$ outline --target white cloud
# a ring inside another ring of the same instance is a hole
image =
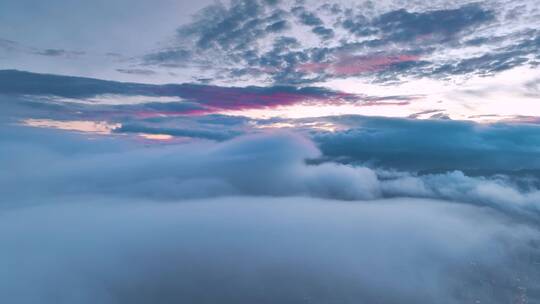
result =
[[[321,303],[382,301],[386,303],[461,303],[466,302],[507,303],[517,294],[535,301],[534,286],[539,277],[535,260],[538,256],[537,193],[523,191],[502,180],[467,177],[460,173],[420,176],[404,172],[394,173],[332,163],[306,164],[305,159],[319,156],[320,152],[310,140],[291,134],[264,134],[242,137],[221,143],[202,142],[150,147],[119,139],[99,138],[90,141],[79,135],[18,127],[1,133],[0,160],[8,169],[0,173],[0,244],[0,294],[2,300],[11,303],[188,303],[220,302]],[[446,200],[404,198],[404,196],[437,198]]]
[[[435,201],[406,199],[375,201],[371,203],[352,203],[304,198],[262,198],[250,197],[189,201],[160,204],[153,201],[115,200],[92,197],[79,197],[64,201],[49,197],[39,199],[46,205],[0,213],[0,239],[2,246],[0,253],[0,291],[3,301],[11,303],[155,303],[254,302],[283,303],[307,301],[314,303],[348,303],[380,301],[387,303],[457,303],[470,302],[507,303],[515,295],[533,287],[538,275],[520,255],[537,253],[527,244],[538,237],[534,231],[522,225],[507,225],[499,217],[479,208]],[[510,277],[520,280],[516,286]]]

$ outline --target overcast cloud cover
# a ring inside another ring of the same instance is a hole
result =
[[[0,2],[0,302],[19,304],[124,303],[449,303],[540,303],[540,139],[539,6],[535,0],[457,1],[287,1],[283,0],[181,1],[47,1],[8,0]]]

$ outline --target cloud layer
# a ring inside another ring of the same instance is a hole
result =
[[[240,137],[220,143],[210,142],[198,142],[167,146],[158,146],[137,148],[138,143],[113,144],[106,140],[94,139],[92,150],[88,150],[89,143],[75,135],[70,139],[54,132],[38,130],[28,131],[21,127],[3,132],[1,154],[9,170],[0,176],[3,185],[1,192],[4,197],[30,202],[42,196],[99,195],[116,197],[141,198],[168,200],[236,195],[269,196],[306,196],[320,198],[351,200],[367,200],[390,197],[412,197],[442,199],[486,206],[520,217],[535,220],[540,212],[540,207],[537,201],[540,196],[538,177],[534,175],[494,174],[483,176],[468,176],[459,171],[429,173],[386,170],[375,167],[350,166],[333,162],[320,163],[321,153],[313,142],[300,136],[286,133],[250,135]],[[40,136],[40,141],[31,144],[27,138]],[[27,151],[40,151],[39,157]],[[21,184],[29,191],[22,191]]]
[[[3,299],[12,303],[80,303],[213,302],[217,301],[274,303],[382,301],[386,303],[461,303],[469,301],[504,303],[520,297],[534,302],[538,297],[538,241],[539,191],[532,185],[523,187],[510,178],[469,177],[460,172],[422,175],[332,163],[314,164],[309,162],[322,154],[313,142],[301,136],[288,133],[267,133],[245,136],[222,142],[190,142],[173,145],[147,146],[138,142],[111,137],[88,138],[80,134],[23,127],[5,127],[0,133],[0,160],[8,167],[0,175],[0,240],[4,247],[0,254],[0,291]]]
[[[376,166],[419,171],[472,170],[497,172],[527,170],[538,170],[540,164],[537,155],[540,148],[540,140],[537,126],[533,124],[483,124],[446,120],[423,120],[380,118],[351,116],[327,117],[327,121],[343,126],[345,130],[340,132],[315,134],[315,141],[319,142],[324,155],[352,162],[372,163]]]
[[[209,5],[194,16],[192,22],[178,27],[176,39],[169,43],[170,47],[145,56],[143,62],[147,65],[175,67],[197,67],[214,73],[205,73],[213,80],[224,81],[247,80],[251,78],[283,84],[309,83],[354,76],[374,76],[377,81],[388,82],[415,76],[438,78],[458,75],[491,74],[522,65],[535,65],[538,60],[538,33],[534,19],[539,16],[532,2],[524,0],[510,2],[499,0],[482,4],[470,1],[437,1],[424,4],[404,4],[397,1],[346,3],[338,1],[325,2],[307,1],[278,1],[274,4],[263,1],[234,1]]]
[[[516,298],[536,299],[538,272],[529,266],[531,254],[538,255],[536,232],[522,225],[504,224],[504,219],[474,207],[459,206],[437,201],[398,200],[374,201],[370,204],[350,204],[328,200],[324,201],[306,198],[232,198],[165,204],[137,200],[115,201],[91,198],[77,198],[32,208],[3,212],[0,216],[0,236],[3,246],[0,256],[0,289],[3,300],[13,303],[163,303],[194,302],[201,303],[228,302],[291,303],[306,301],[314,303],[376,301],[387,303],[458,303],[479,301],[493,303],[507,303]]]
[[[131,96],[144,96],[150,104],[152,98],[167,97],[175,97],[179,99],[177,103],[169,107],[162,105],[162,110],[158,109],[159,105],[149,105],[154,115],[195,114],[211,113],[221,111],[232,110],[262,109],[271,107],[292,105],[304,102],[324,102],[328,103],[353,102],[362,97],[319,87],[300,87],[284,86],[262,87],[251,86],[245,87],[225,87],[195,84],[178,84],[156,85],[108,81],[89,78],[42,74],[11,70],[0,70],[0,94],[13,95],[32,95],[50,97],[61,97],[68,98],[75,102],[88,100],[90,104],[96,96],[119,95],[119,99]]]

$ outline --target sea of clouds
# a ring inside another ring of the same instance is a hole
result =
[[[0,194],[2,198],[0,205],[0,296],[7,303],[532,303],[540,300],[540,239],[539,235],[540,192],[533,186],[526,186],[505,175],[471,177],[459,171],[426,174],[328,162],[310,162],[322,156],[319,147],[308,138],[290,133],[265,133],[238,137],[224,142],[192,141],[171,145],[149,145],[119,137],[95,137],[48,130],[6,126],[0,133]]]

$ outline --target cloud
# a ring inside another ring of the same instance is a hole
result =
[[[368,169],[355,170],[341,165],[324,165],[313,167],[304,165],[304,158],[317,157],[318,151],[312,143],[296,136],[277,135],[279,136],[264,136],[244,137],[218,144],[204,143],[176,147],[135,150],[129,153],[105,153],[91,158],[74,156],[67,159],[57,154],[57,159],[41,165],[48,168],[41,171],[53,179],[49,182],[42,183],[46,177],[30,168],[27,172],[24,167],[18,170],[18,177],[16,181],[9,178],[9,174],[2,177],[7,186],[2,191],[5,196],[19,195],[32,197],[44,192],[65,195],[72,193],[96,193],[140,197],[158,197],[164,199],[171,199],[203,195],[210,193],[227,194],[290,195],[312,194],[318,197],[339,197],[345,199],[372,198],[377,195],[376,175]],[[5,143],[5,157],[14,165],[34,162],[23,158],[12,160],[9,155],[24,145],[18,144],[18,139],[12,139],[16,144]],[[34,186],[32,191],[23,193],[15,186],[24,180]],[[35,147],[41,149],[51,150],[46,147]],[[174,166],[179,170],[170,171]],[[149,130],[137,130],[144,133]],[[54,157],[54,153],[45,153]],[[191,130],[186,132],[197,133]],[[271,153],[265,152],[271,149]]]
[[[246,88],[193,85],[185,84],[178,88],[178,96],[188,99],[195,100],[202,104],[219,109],[241,109],[270,107],[280,105],[288,105],[311,100],[328,100],[326,101],[338,100],[355,99],[354,95],[350,95],[321,88],[311,87],[300,88],[280,86],[272,87],[246,87]]]
[[[327,28],[322,26],[317,26],[312,29],[312,32],[318,35],[321,39],[325,40],[329,40],[330,39],[334,36],[334,32],[331,28]]]
[[[410,12],[404,9],[397,10],[383,14],[374,20],[371,25],[383,34],[384,39],[390,42],[415,41],[414,40],[427,35],[431,39],[435,38],[440,41],[444,42],[465,30],[471,30],[478,25],[489,22],[494,20],[494,13],[476,3],[474,4],[464,5],[455,9],[434,10],[422,12]]]
[[[351,116],[332,117],[324,120],[342,125],[345,130],[332,133],[320,133],[314,135],[314,140],[318,142],[325,156],[350,162],[371,163],[378,166],[409,170],[467,170],[515,171],[540,168],[540,159],[536,156],[540,148],[540,140],[537,126],[528,124],[495,124],[481,125],[472,122],[365,117]]]
[[[53,128],[57,129],[75,131],[91,133],[100,134],[110,134],[114,130],[122,126],[119,124],[110,124],[104,121],[97,121],[99,122],[91,121],[57,121],[45,119],[26,119],[21,122],[23,125],[41,128]]]
[[[408,118],[414,119],[419,118],[424,115],[428,115],[443,114],[444,110],[439,109],[436,109],[432,110],[428,110],[422,111],[415,113],[412,114],[407,117]]]
[[[162,50],[158,52],[148,54],[144,56],[145,63],[150,65],[153,64],[165,66],[179,66],[183,65],[190,59],[192,55],[190,51],[179,48],[177,49],[170,49]]]
[[[10,52],[15,51],[20,48],[20,45],[16,42],[11,40],[5,39],[0,38],[0,49],[3,51]]]
[[[49,57],[55,57],[72,59],[80,57],[87,54],[83,51],[70,50],[58,48],[40,48],[19,43],[19,42],[12,40],[0,38],[0,51],[4,52],[18,55],[22,54],[31,55],[35,55]]]
[[[314,13],[310,11],[308,11],[305,7],[301,6],[296,6],[291,9],[291,11],[297,18],[300,23],[306,26],[311,27],[311,31],[318,36],[323,40],[328,40],[334,37],[334,31],[330,28],[324,26],[323,20]]]
[[[313,105],[345,105],[358,107],[387,105],[398,106],[412,104],[418,96],[372,96],[352,95],[315,87],[224,87],[205,85],[146,85],[100,81],[91,79],[41,75],[37,78],[30,77],[26,86],[24,80],[14,87],[8,87],[9,82],[17,79],[18,72],[11,79],[6,72],[6,83],[0,82],[0,92],[3,85],[13,92],[19,92],[17,96],[3,95],[0,120],[18,123],[34,119],[52,122],[51,126],[72,122],[99,123],[104,122],[110,125],[122,125],[114,130],[117,134],[130,134],[145,133],[210,139],[219,141],[277,126],[288,126],[289,130],[302,132],[313,138],[322,151],[324,159],[349,163],[357,163],[409,171],[440,172],[458,170],[467,173],[481,172],[490,174],[515,172],[540,169],[540,159],[536,156],[539,150],[538,126],[534,117],[508,116],[505,123],[480,124],[460,121],[448,121],[448,114],[444,109],[421,111],[412,116],[432,119],[424,120],[354,116],[355,115],[297,119],[273,118],[269,119],[242,118],[210,115],[214,113],[241,110],[266,109],[308,104]],[[83,97],[92,94],[99,96],[106,92],[120,92],[118,96],[109,96],[112,100],[101,100]],[[67,101],[40,95],[22,96],[28,94],[53,94],[83,98]],[[144,94],[132,102],[128,100],[130,92]],[[231,122],[217,127],[223,121]]]
[[[0,156],[13,170],[0,175],[2,197],[30,201],[45,194],[60,197],[74,195],[101,195],[113,197],[146,198],[165,200],[232,195],[275,196],[304,196],[348,200],[369,200],[379,198],[408,196],[413,197],[441,199],[491,207],[509,214],[531,219],[538,216],[540,209],[538,202],[540,181],[538,176],[523,176],[488,173],[484,176],[466,176],[460,171],[444,173],[429,172],[386,171],[376,167],[351,166],[333,162],[317,162],[323,156],[314,143],[304,137],[287,133],[263,133],[238,137],[218,143],[205,141],[166,146],[142,147],[138,149],[126,143],[126,149],[107,151],[94,150],[91,156],[72,152],[85,150],[86,140],[67,137],[60,145],[57,140],[61,139],[53,132],[43,130],[32,133],[17,132],[8,128],[0,138],[4,143]],[[165,134],[222,140],[238,135],[214,130],[199,130],[190,128],[169,130],[127,125],[125,131],[150,134]],[[45,142],[33,144],[28,139],[39,135]],[[26,152],[36,150],[46,157],[43,162],[33,153]],[[36,166],[27,166],[38,162],[40,170],[36,172]],[[94,139],[98,148],[102,140]],[[24,185],[28,191],[21,191],[20,185]],[[51,137],[50,144],[46,144],[46,137]],[[392,141],[386,151],[392,151]],[[494,157],[489,155],[483,157],[487,160]],[[497,172],[497,167],[491,167],[492,172]],[[468,155],[473,154],[460,147]],[[385,151],[378,151],[379,155],[384,155]],[[504,159],[507,155],[496,155]],[[416,147],[418,153],[422,147]]]
[[[283,105],[290,105],[302,102],[344,102],[356,100],[357,96],[320,87],[301,87],[283,86],[261,87],[254,86],[244,87],[227,87],[193,84],[178,84],[156,85],[108,81],[89,78],[41,74],[11,70],[0,70],[0,93],[7,94],[53,96],[80,99],[95,97],[101,95],[119,95],[132,96],[139,95],[151,97],[179,97],[192,104],[170,105],[160,105],[164,113],[166,107],[171,107],[170,112],[182,112],[188,115],[196,106],[198,113],[210,113],[222,110],[258,109]],[[157,107],[159,106],[150,104],[146,107]],[[181,107],[187,108],[185,112],[179,109]]]
[[[347,55],[339,58],[334,63],[307,63],[299,66],[299,70],[306,72],[323,72],[337,76],[339,75],[344,76],[353,76],[368,72],[374,72],[387,69],[390,66],[398,64],[418,61],[421,57],[414,55],[382,55],[360,56],[353,56]]]
[[[88,78],[34,73],[14,70],[0,70],[0,92],[4,94],[39,95],[52,95],[71,98],[79,98],[92,97],[97,95],[106,94],[142,95],[148,92],[150,86],[115,82]]]
[[[459,172],[423,175],[332,163],[315,164],[309,161],[322,155],[313,142],[301,136],[288,133],[265,133],[240,137],[219,143],[203,141],[151,146],[122,137],[96,137],[50,130],[6,126],[0,130],[0,161],[7,165],[0,173],[0,241],[3,245],[0,255],[0,293],[4,300],[14,303],[81,303],[212,302],[216,301],[285,303],[309,300],[315,303],[373,301],[378,300],[390,303],[459,303],[465,301],[506,303],[517,296],[533,301],[538,300],[535,283],[540,279],[536,263],[540,253],[538,249],[538,190],[533,186],[525,189],[509,177],[471,177]],[[239,123],[222,118],[221,125]]]
[[[92,123],[122,126],[114,129],[114,133],[138,135],[136,133],[163,134],[181,137],[202,138],[221,141],[270,128],[287,126],[288,130],[302,132],[314,140],[323,153],[322,159],[409,171],[441,172],[457,170],[470,174],[495,174],[499,173],[510,174],[540,169],[538,127],[534,117],[507,116],[507,123],[478,124],[471,122],[449,121],[445,110],[422,111],[414,115],[432,119],[424,120],[355,116],[355,115],[297,119],[263,119],[232,117],[208,114],[230,110],[264,109],[288,105],[300,105],[305,104],[366,106],[390,104],[396,106],[405,105],[415,102],[416,96],[353,96],[360,100],[351,100],[349,95],[318,88],[268,87],[248,87],[244,88],[191,85],[151,86],[98,81],[98,86],[87,86],[90,80],[80,81],[85,85],[80,88],[77,77],[74,86],[62,78],[57,88],[36,83],[31,85],[43,90],[38,93],[55,92],[69,96],[110,91],[127,92],[131,91],[144,93],[151,92],[175,98],[161,101],[151,101],[159,96],[142,96],[141,100],[129,104],[126,94],[113,97],[113,102],[88,99],[88,103],[81,103],[86,100],[64,101],[41,96],[3,96],[0,120],[12,123],[21,123],[31,119],[50,122],[50,126],[68,125],[72,122]],[[19,92],[36,92],[21,85]]]
[[[209,129],[193,128],[171,127],[171,128],[156,126],[151,126],[147,124],[139,123],[124,123],[118,128],[114,129],[114,132],[121,133],[132,133],[155,134],[162,134],[180,137],[198,138],[221,141],[224,140],[231,139],[241,134],[241,132],[230,130],[221,130]]]
[[[483,4],[469,1],[460,1],[450,4],[444,1],[436,1],[428,5],[419,3],[403,5],[400,1],[387,1],[383,3],[363,2],[355,6],[330,2],[323,4],[312,2],[300,3],[282,2],[270,7],[261,2],[232,1],[226,5],[221,3],[208,6],[193,18],[192,22],[180,26],[176,39],[169,43],[172,47],[149,54],[143,60],[143,64],[174,66],[199,69],[215,82],[226,81],[236,83],[256,80],[260,83],[287,84],[305,84],[355,76],[372,77],[381,82],[389,82],[416,77],[428,77],[436,79],[461,75],[490,74],[520,66],[532,66],[538,57],[536,35],[532,22],[535,12],[525,0],[521,0],[512,5],[501,0]],[[339,69],[308,68],[316,64],[340,66],[339,62],[345,57],[354,58],[388,58],[393,62],[375,65],[364,59],[347,65],[352,71],[343,72]],[[191,54],[189,58],[178,58],[174,55],[177,50]],[[284,45],[280,42],[283,38],[294,39],[294,44]],[[505,16],[521,14],[520,22]],[[407,60],[395,60],[390,59],[409,56]]]
[[[538,215],[540,215],[540,206],[537,202],[540,197],[540,192],[535,184],[537,179],[525,177],[521,179],[502,175],[497,175],[490,177],[472,177],[464,175],[463,172],[457,171],[441,174],[412,175],[404,172],[383,172],[378,175],[382,180],[381,184],[382,192],[386,197],[420,197],[433,198],[464,202],[482,206],[487,206],[524,219],[538,223]]]
[[[207,7],[200,11],[194,18],[193,23],[182,26],[178,30],[179,41],[183,41],[193,39],[197,48],[204,50],[219,50],[231,52],[235,54],[251,49],[254,44],[261,38],[272,32],[279,32],[287,28],[287,21],[283,19],[284,12],[278,9],[273,9],[271,4],[259,1],[251,1],[237,0],[231,2],[229,7],[219,3],[214,4]]]
[[[121,73],[141,75],[150,76],[156,74],[156,72],[152,70],[144,69],[117,69],[115,70]]]
[[[511,69],[515,67],[520,66],[529,61],[525,56],[528,55],[518,51],[511,51],[509,52],[505,52],[486,54],[480,56],[466,59],[456,62],[443,65],[435,69],[434,73],[446,75],[454,75],[473,74],[477,73],[482,74],[493,74],[502,71]]]
[[[375,201],[371,204],[350,204],[301,198],[230,198],[166,204],[144,201],[112,201],[95,198],[77,199],[10,211],[0,214],[0,237],[2,241],[0,287],[3,299],[13,303],[84,303],[211,302],[218,301],[237,302],[290,303],[308,300],[315,303],[371,301],[378,300],[388,303],[461,303],[466,300],[505,304],[517,295],[535,301],[534,289],[538,274],[522,256],[538,253],[531,243],[537,240],[535,232],[520,224],[504,225],[504,219],[478,208],[452,205],[443,202],[410,200]]]
[[[65,55],[65,51],[60,49],[47,49],[40,53],[39,54],[46,56],[63,56]]]
[[[38,51],[37,50],[36,54],[44,56],[57,57],[62,57],[71,58],[77,56],[84,55],[85,53],[86,52],[78,51],[70,51],[62,49],[46,49]]]
[[[313,13],[308,11],[303,7],[296,7],[294,8],[293,8],[292,12],[296,14],[300,22],[305,25],[312,26],[319,26],[323,24],[323,21]]]

